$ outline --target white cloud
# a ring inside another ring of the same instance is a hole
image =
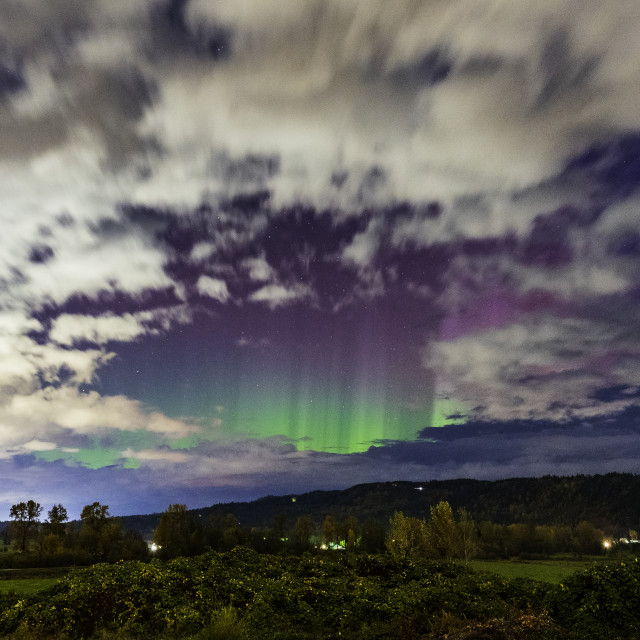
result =
[[[55,257],[45,264],[20,264],[26,281],[13,287],[12,293],[22,299],[34,302],[50,300],[60,304],[74,294],[83,294],[94,298],[100,291],[109,292],[116,290],[133,294],[137,294],[146,289],[173,288],[173,281],[164,273],[163,268],[166,258],[159,250],[146,244],[143,238],[130,235],[111,243],[95,235],[80,242],[69,239],[57,249]]]
[[[26,443],[22,446],[24,450],[29,452],[40,451],[49,451],[54,450],[58,447],[55,443],[51,442],[42,441],[34,439]]]
[[[192,260],[197,262],[205,260],[209,258],[216,253],[216,248],[213,244],[206,242],[199,242],[193,246],[190,256]]]
[[[200,431],[197,426],[167,417],[158,412],[145,410],[139,402],[122,396],[100,396],[97,392],[81,393],[70,387],[53,388],[49,387],[26,396],[14,395],[0,415],[4,415],[6,421],[12,419],[16,425],[16,432],[20,432],[17,426],[21,424],[37,430],[41,433],[63,429],[79,434],[103,433],[112,430],[134,431],[144,430],[170,437],[179,437]]]
[[[640,77],[634,54],[640,13],[633,0],[622,0],[612,5],[580,0],[542,1],[532,6],[492,0],[460,0],[418,6],[409,0],[398,0],[392,8],[377,0],[278,1],[276,10],[255,0],[222,3],[191,1],[186,7],[186,22],[195,40],[206,36],[208,29],[223,25],[233,32],[228,58],[218,64],[190,61],[167,50],[153,38],[155,13],[142,6],[131,7],[102,0],[88,5],[62,1],[60,11],[13,7],[3,20],[6,42],[38,52],[28,67],[34,78],[25,96],[45,85],[43,76],[55,77],[43,95],[41,115],[58,117],[68,158],[78,151],[94,155],[91,163],[99,168],[107,147],[126,144],[98,103],[103,95],[104,76],[123,74],[123,59],[157,84],[160,98],[143,113],[141,122],[128,123],[131,134],[155,134],[165,152],[143,158],[154,170],[141,181],[132,173],[89,181],[89,193],[112,204],[118,188],[138,202],[197,205],[204,196],[226,188],[206,170],[213,150],[239,155],[263,152],[281,157],[281,174],[266,181],[274,188],[273,202],[286,203],[301,197],[337,203],[347,191],[355,204],[360,186],[352,181],[360,168],[376,163],[389,172],[389,198],[451,198],[470,191],[488,190],[496,194],[517,186],[528,186],[553,173],[575,146],[604,130],[633,128],[639,124],[633,89]],[[83,38],[63,52],[52,53],[56,34],[70,24],[83,27]],[[446,82],[429,84],[428,56],[436,51],[451,68]],[[329,186],[330,175],[340,165],[350,175],[342,191]],[[48,140],[54,158],[62,159],[63,141]],[[18,123],[36,132],[33,116]],[[74,198],[87,187],[77,184],[74,192],[59,194]],[[87,173],[81,162],[72,162],[81,173]],[[18,95],[9,97],[15,105],[25,98]],[[61,64],[62,53],[74,64]]]
[[[101,316],[90,316],[75,314],[62,314],[54,320],[49,336],[51,340],[59,344],[70,346],[79,341],[89,341],[99,344],[103,344],[109,341],[120,341],[129,342],[149,331],[141,323],[139,318],[132,314],[126,314],[119,316],[108,314]]]
[[[601,415],[602,407],[590,397],[597,388],[628,381],[628,362],[622,363],[619,353],[639,354],[632,328],[611,326],[595,320],[545,317],[544,321],[533,316],[524,323],[433,344],[425,351],[424,364],[437,374],[439,393],[462,400],[475,408],[474,417],[501,420],[526,419],[565,419],[578,416],[588,417]],[[631,398],[608,403],[608,412],[620,411],[634,402]]]
[[[371,264],[380,244],[380,236],[379,225],[373,222],[368,225],[366,230],[355,235],[351,244],[345,247],[342,253],[343,259],[356,265],[361,267],[365,267]]]
[[[272,280],[275,275],[273,270],[264,257],[257,258],[248,258],[242,262],[241,266],[248,271],[249,279],[255,282],[266,282]]]
[[[198,279],[197,286],[198,292],[209,297],[217,300],[222,303],[224,303],[228,301],[230,297],[226,282],[223,280],[203,275]]]
[[[52,345],[40,345],[25,336],[0,336],[0,385],[16,385],[29,387],[34,384],[38,375],[42,375],[46,379],[51,382],[57,381],[60,369],[65,368],[70,375],[73,381],[79,384],[88,382],[92,380],[97,369],[114,356],[101,350],[86,350],[60,349]]]
[[[143,450],[135,451],[132,449],[128,449],[122,452],[122,457],[135,459],[146,464],[162,463],[181,464],[191,461],[189,454],[183,452],[166,450]]]
[[[292,303],[312,296],[311,290],[306,285],[295,285],[288,287],[278,284],[270,284],[259,289],[250,295],[248,299],[253,302],[264,302],[272,309]]]

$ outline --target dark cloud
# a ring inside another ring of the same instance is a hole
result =
[[[423,85],[430,86],[434,86],[446,80],[451,72],[453,67],[453,62],[444,49],[437,48],[428,52],[420,59],[408,67],[394,69],[392,76],[393,81],[413,87]]]
[[[271,195],[268,190],[253,191],[255,192],[241,193],[234,196],[227,201],[223,203],[223,207],[232,213],[238,211],[246,215],[254,214],[267,209]]]
[[[573,250],[568,235],[571,224],[571,214],[566,215],[564,211],[545,216],[538,216],[533,222],[531,231],[522,248],[522,260],[526,265],[548,268],[558,268],[571,262],[573,257]]]
[[[0,63],[0,100],[6,95],[12,94],[25,88],[26,84],[24,77],[19,69],[20,68],[11,68]]]
[[[148,151],[158,152],[158,142],[151,137],[140,136],[135,125],[157,98],[157,90],[155,84],[134,67],[125,67],[85,76],[81,91],[71,107],[73,115],[96,129],[106,147],[109,161],[114,168],[121,168],[131,155]]]
[[[608,243],[608,250],[611,255],[619,257],[628,257],[632,258],[640,255],[640,232],[632,228],[626,228],[614,233]]]
[[[313,262],[328,260],[352,241],[355,234],[363,229],[367,222],[366,217],[351,217],[342,222],[336,222],[330,212],[319,212],[310,208],[297,208],[284,211],[273,217],[269,225],[265,230],[260,242],[266,252],[267,258],[272,265],[280,262],[298,273],[308,270]]]
[[[490,76],[496,74],[505,65],[505,60],[497,55],[475,54],[460,64],[458,71],[461,75],[480,76]]]
[[[591,398],[600,402],[608,403],[620,400],[628,400],[634,398],[640,398],[640,388],[631,386],[626,384],[618,384],[607,387],[597,389],[592,393]]]
[[[29,252],[29,261],[33,263],[39,264],[43,264],[45,263],[54,257],[54,250],[50,246],[43,244],[39,244],[32,247]]]
[[[475,258],[485,258],[498,255],[513,256],[516,252],[518,242],[515,235],[511,234],[503,237],[494,237],[474,238],[463,240],[460,244],[460,250],[464,255]]]
[[[596,201],[614,201],[628,197],[637,191],[640,186],[640,133],[630,132],[618,136],[614,136],[607,140],[595,143],[583,152],[570,159],[560,178],[581,176],[589,186],[589,192]]]
[[[231,158],[227,152],[215,153],[211,161],[211,172],[226,182],[235,183],[242,185],[248,184],[253,185],[263,185],[271,178],[279,174],[281,167],[280,158],[275,155],[265,155],[251,154],[238,158]]]
[[[558,28],[549,35],[542,49],[539,63],[542,76],[542,83],[536,105],[537,109],[550,108],[556,100],[565,100],[570,96],[575,96],[577,92],[589,85],[597,68],[599,59],[597,55],[592,54],[581,59],[574,56],[572,49],[570,34],[566,28]]]
[[[46,330],[44,334],[40,332],[32,332],[30,337],[43,336],[51,327],[52,321],[61,316],[66,314],[82,316],[97,317],[109,313],[121,316],[121,315],[177,309],[184,303],[176,295],[172,287],[165,289],[150,289],[141,291],[133,295],[123,291],[113,290],[102,290],[92,297],[79,294],[73,295],[59,305],[45,304],[31,312],[32,317],[38,320]]]
[[[17,160],[34,156],[49,151],[58,147],[66,141],[69,133],[68,123],[61,115],[48,115],[46,116],[22,118],[24,119],[0,122],[0,143],[13,160]]]
[[[159,51],[167,51],[174,54],[180,54],[218,61],[223,61],[232,55],[232,34],[231,30],[221,25],[215,25],[208,22],[200,21],[195,24],[185,16],[190,0],[164,0],[155,5],[152,12],[153,20],[155,45]]]
[[[553,473],[563,474],[563,464],[577,462],[598,473],[608,470],[635,470],[628,462],[640,453],[640,408],[636,407],[617,414],[606,415],[591,421],[569,421],[562,425],[554,421],[532,420],[501,422],[469,422],[465,424],[439,428],[426,428],[419,435],[424,442],[404,442],[371,449],[365,455],[380,459],[391,458],[433,467],[436,474],[441,474],[444,466],[450,477],[463,476],[465,466],[479,464],[484,467],[483,477],[494,479],[503,475],[505,465],[512,473],[516,468],[509,465],[513,460],[522,465],[522,475],[535,475],[541,468],[556,469]]]

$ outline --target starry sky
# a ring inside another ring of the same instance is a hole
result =
[[[640,472],[640,3],[634,0],[277,0],[3,0],[0,25],[0,516],[19,500],[36,499],[47,509],[60,501],[75,518],[84,504],[99,500],[117,515],[157,511],[176,501],[192,507],[378,481]]]

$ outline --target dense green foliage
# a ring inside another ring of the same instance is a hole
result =
[[[640,564],[636,558],[629,562],[621,562],[617,566],[599,565],[570,577],[561,583],[551,603],[551,610],[556,619],[576,630],[579,637],[584,639],[603,640],[622,637],[640,638]]]
[[[146,563],[130,561],[75,570],[56,585],[32,597],[0,596],[0,633],[30,636],[85,638],[118,631],[126,637],[205,638],[249,638],[279,640],[327,638],[371,639],[376,638],[521,638],[540,639],[617,638],[629,640],[640,637],[640,568],[637,563],[591,568],[555,586],[523,579],[510,580],[447,562],[399,559],[386,555],[331,553],[296,557],[264,555],[240,548],[224,553],[212,552],[196,557]]]
[[[430,522],[406,516],[401,512],[396,512],[390,521],[390,530],[386,540],[387,549],[395,557],[418,557],[450,559],[455,558],[463,558],[468,559],[476,554],[480,545],[477,526],[464,509],[460,509],[457,521],[450,506],[445,500],[430,508]]]

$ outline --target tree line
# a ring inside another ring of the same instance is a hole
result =
[[[12,540],[14,554],[0,554],[0,566],[85,564],[131,559],[145,560],[154,555],[164,559],[197,555],[209,550],[226,551],[242,545],[262,553],[299,553],[329,550],[369,553],[388,553],[399,558],[501,558],[569,552],[578,556],[603,553],[604,532],[587,521],[581,521],[576,526],[523,524],[499,524],[487,520],[477,523],[463,507],[454,512],[448,501],[441,501],[430,507],[428,517],[419,518],[396,511],[386,527],[371,518],[362,522],[354,515],[339,518],[329,513],[321,522],[303,514],[294,520],[285,513],[277,513],[269,527],[244,526],[235,515],[214,513],[205,518],[189,511],[185,504],[171,504],[161,515],[153,534],[153,544],[151,548],[139,532],[124,529],[121,520],[110,515],[107,506],[97,502],[84,506],[78,522],[70,523],[65,507],[59,504],[53,506],[41,522],[42,506],[31,500],[13,505],[10,510],[11,522],[3,534],[5,546]]]
[[[430,508],[429,519],[406,516],[401,512],[396,512],[390,521],[390,530],[386,540],[386,547],[393,556],[404,558],[436,558],[449,560],[455,558],[469,559],[474,557],[493,558],[523,557],[536,555],[545,556],[563,552],[572,553],[577,556],[602,554],[604,549],[605,533],[588,521],[581,521],[575,527],[527,524],[498,524],[487,521],[476,523],[464,508],[459,508],[455,514],[447,501],[441,501]]]
[[[184,504],[172,504],[162,515],[153,535],[158,555],[166,559],[201,553],[207,549],[226,551],[238,546],[245,546],[264,553],[298,553],[327,550],[370,553],[388,552],[396,557],[415,558],[469,559],[474,557],[493,558],[534,555],[549,555],[562,552],[578,556],[603,554],[605,533],[588,521],[581,521],[575,527],[527,524],[499,524],[488,521],[477,523],[463,507],[454,513],[448,501],[441,501],[429,509],[429,519],[408,516],[396,511],[386,527],[374,520],[360,521],[353,515],[340,519],[329,513],[320,524],[307,515],[291,519],[284,513],[276,514],[270,527],[244,527],[233,514],[213,514],[204,522],[190,513]]]
[[[41,522],[42,506],[33,499],[12,505],[10,509],[10,522],[3,532],[4,551],[8,550],[11,543],[14,553],[0,554],[0,566],[9,566],[89,564],[103,561],[110,562],[133,559],[146,559],[148,555],[147,544],[139,533],[124,529],[120,520],[109,515],[108,506],[97,502],[83,506],[79,523],[70,523],[66,508],[60,504],[55,505],[48,511],[46,519]]]
[[[301,553],[318,549],[322,546],[333,549],[344,548],[372,553],[384,551],[386,529],[374,520],[361,523],[353,516],[340,520],[331,515],[327,515],[319,530],[311,516],[304,515],[292,520],[284,513],[275,514],[270,527],[244,527],[234,514],[212,514],[203,521],[189,512],[184,504],[172,504],[162,514],[152,537],[159,557],[168,559],[180,556],[196,555],[210,549],[216,551],[227,551],[239,546],[248,547],[263,553]]]

